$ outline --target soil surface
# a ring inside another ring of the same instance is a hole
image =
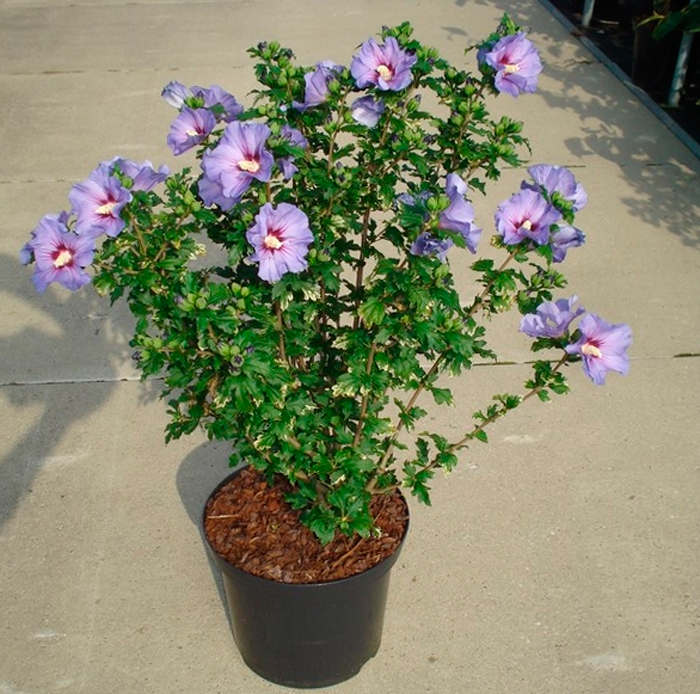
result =
[[[641,3],[619,0],[596,0],[591,25],[585,29],[581,27],[583,0],[549,0],[576,28],[572,33],[576,36],[585,36],[601,50],[610,61],[632,78],[633,82],[647,93],[692,138],[700,144],[700,52],[700,35],[696,34],[692,46],[689,63],[679,106],[672,108],[667,106],[668,93],[678,54],[679,37],[670,36],[658,43],[651,39],[639,49],[635,60],[635,25],[640,18],[637,14]]]
[[[207,538],[215,551],[235,566],[248,573],[268,579],[289,583],[316,583],[346,578],[369,569],[394,553],[404,537],[408,522],[408,509],[405,499],[398,491],[373,497],[371,509],[381,533],[378,537],[363,538],[346,536],[338,533],[333,541],[325,546],[321,545],[311,531],[299,522],[299,512],[292,509],[285,500],[286,481],[281,479],[279,485],[269,486],[262,475],[250,467],[244,469],[213,496],[206,506],[204,527]]]

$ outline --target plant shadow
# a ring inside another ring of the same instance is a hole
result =
[[[531,30],[542,59],[546,80],[541,80],[536,94],[554,111],[553,120],[562,118],[560,114],[568,113],[569,134],[561,140],[574,161],[586,165],[591,162],[598,166],[608,163],[619,169],[625,180],[625,189],[616,199],[635,220],[676,236],[685,247],[700,250],[700,201],[697,192],[700,187],[700,160],[668,128],[639,101],[646,97],[628,79],[611,89],[615,79],[583,45],[574,45],[559,39],[563,26],[551,12],[549,3],[543,1],[540,8],[514,7],[509,3],[495,2],[493,6],[509,13],[516,23]],[[450,27],[444,29],[450,34],[454,29]]]
[[[78,439],[83,437],[74,427],[105,404],[124,375],[114,366],[128,361],[130,352],[129,343],[132,323],[128,316],[110,310],[108,302],[98,297],[89,285],[79,292],[69,292],[60,287],[51,287],[42,295],[37,295],[30,279],[31,270],[20,265],[16,257],[0,253],[0,290],[3,296],[6,329],[1,339],[4,358],[0,367],[0,391],[11,414],[9,419],[14,425],[5,439],[9,443],[0,460],[0,529],[12,518],[44,466],[54,458],[55,452],[70,431]],[[150,401],[158,397],[158,382],[145,383],[140,393],[142,400]],[[75,456],[80,456],[82,443],[77,439],[74,443]]]
[[[559,46],[553,42],[544,51],[545,68],[549,77],[563,86],[561,90],[542,89],[538,92],[550,107],[576,116],[580,123],[580,135],[565,138],[564,143],[571,155],[584,162],[592,157],[613,164],[623,172],[627,190],[618,198],[632,216],[641,222],[676,235],[686,248],[700,249],[700,228],[697,190],[700,182],[700,161],[675,138],[660,119],[648,116],[633,88],[609,90],[610,77],[601,70],[594,57],[581,48],[580,58],[567,60]],[[571,83],[577,86],[575,94],[565,86]],[[665,144],[670,137],[672,144]]]
[[[181,502],[193,524],[197,527],[203,551],[206,555],[216,588],[230,624],[230,619],[222,576],[212,556],[203,532],[202,517],[207,499],[216,486],[236,469],[229,466],[229,459],[231,452],[231,445],[224,441],[208,441],[195,449],[184,458],[177,471],[176,483]]]

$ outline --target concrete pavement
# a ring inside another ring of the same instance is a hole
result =
[[[278,39],[308,64],[324,57],[345,63],[357,44],[387,25],[410,19],[420,38],[456,61],[469,41],[488,35],[504,11],[531,29],[545,64],[538,94],[514,100],[502,96],[497,108],[525,120],[534,161],[570,165],[589,193],[590,203],[578,218],[588,242],[566,260],[570,287],[585,306],[613,322],[630,322],[634,332],[632,372],[598,389],[572,370],[572,394],[547,406],[530,403],[492,430],[491,444],[467,452],[453,476],[436,480],[432,509],[413,504],[412,534],[393,575],[382,649],[355,679],[332,689],[339,694],[696,694],[700,677],[700,459],[696,444],[700,377],[700,164],[695,156],[537,1],[469,0],[135,0],[0,0],[0,341],[0,586],[0,694],[167,694],[261,693],[285,690],[260,680],[243,665],[230,635],[220,584],[205,554],[196,523],[207,493],[227,472],[227,447],[196,435],[164,446],[165,407],[151,387],[141,384],[129,361],[129,314],[111,309],[87,290],[74,295],[55,287],[39,298],[16,254],[42,215],[65,208],[67,191],[99,162],[117,155],[175,165],[164,139],[174,112],[158,96],[171,78],[187,84],[220,84],[241,99],[254,84],[246,47],[263,39]],[[479,368],[455,389],[456,413],[435,412],[448,430],[498,391],[516,388],[527,372],[527,342],[515,336],[512,322],[492,326],[509,366]],[[496,205],[518,187],[522,171],[508,171],[476,207],[481,225],[487,227]]]

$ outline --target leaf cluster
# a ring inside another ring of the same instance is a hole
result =
[[[426,392],[438,406],[453,406],[453,395],[444,380],[497,357],[487,340],[487,317],[514,308],[527,313],[566,282],[551,266],[551,254],[525,243],[509,248],[494,240],[501,262],[481,258],[470,266],[480,291],[466,301],[458,294],[449,260],[411,253],[411,246],[423,232],[456,245],[453,253],[467,253],[462,235],[441,229],[440,216],[450,203],[445,194],[445,175],[458,172],[473,191],[481,191],[507,167],[520,167],[528,147],[520,121],[490,115],[486,101],[494,92],[492,71],[482,67],[476,72],[452,64],[414,38],[409,23],[383,31],[416,57],[412,82],[406,90],[381,92],[385,110],[375,128],[355,121],[351,106],[359,91],[348,67],[334,73],[325,102],[302,111],[291,106],[305,100],[305,76],[314,68],[297,64],[293,52],[272,41],[250,49],[259,85],[252,104],[239,119],[267,123],[273,133],[265,144],[276,160],[292,157],[298,172],[288,181],[276,167],[269,182],[255,181],[231,211],[205,207],[198,196],[197,175],[187,168],[169,177],[163,195],[139,192],[127,208],[127,229],[103,245],[96,259],[95,287],[113,300],[125,298],[137,320],[132,343],[144,377],[161,376],[170,416],[166,438],[177,438],[203,426],[210,437],[232,442],[234,462],[247,461],[269,477],[284,476],[293,486],[289,499],[323,543],[337,532],[366,535],[374,530],[368,508],[371,496],[403,485],[428,504],[430,480],[436,469],[452,470],[458,461],[457,451],[473,440],[486,441],[485,427],[523,401],[521,396],[503,395],[474,416],[474,426],[452,443],[436,432],[420,432],[409,445],[402,434],[415,431],[427,411],[417,403]],[[314,235],[306,271],[270,283],[259,279],[246,234],[262,204],[293,203],[305,212]],[[527,387],[541,397],[566,391],[563,375],[547,361],[540,361]],[[297,129],[309,143],[305,149],[282,136],[285,125]],[[506,17],[493,39],[518,30]],[[198,157],[219,143],[219,129],[203,144]]]

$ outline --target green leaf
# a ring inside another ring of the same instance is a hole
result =
[[[542,389],[537,392],[537,395],[541,402],[549,402],[550,400],[550,396],[547,390],[546,389]]]
[[[450,390],[446,388],[431,387],[430,390],[437,405],[447,404],[452,405],[453,403],[453,396]]]
[[[458,462],[458,457],[453,453],[447,452],[437,454],[436,459],[436,464],[443,469],[448,472],[452,471],[456,466]]]
[[[416,446],[418,457],[418,461],[422,464],[428,464],[429,446],[428,442],[421,438],[416,440]]]
[[[338,377],[334,391],[335,394],[354,397],[360,391],[361,385],[361,376],[352,372],[348,372],[344,374],[342,374]]]
[[[380,299],[375,297],[371,297],[360,306],[358,311],[360,315],[364,320],[368,327],[372,327],[374,325],[379,325],[383,320],[385,316],[385,303]]]
[[[488,443],[488,437],[486,431],[482,429],[475,431],[473,437],[474,438],[484,443]]]

